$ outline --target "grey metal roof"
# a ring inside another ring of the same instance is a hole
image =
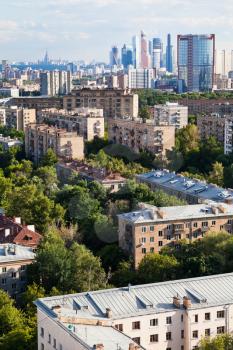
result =
[[[192,307],[195,308],[233,303],[233,273],[225,274],[188,279],[141,285],[115,289],[110,289],[99,291],[54,297],[40,299],[36,302],[37,306],[44,309],[47,313],[52,311],[53,306],[61,306],[61,314],[84,318],[91,319],[106,319],[106,308],[110,308],[112,312],[112,319],[118,319],[130,317],[135,317],[148,314],[152,314],[174,310],[173,297],[178,295],[182,298],[187,295],[192,303]]]
[[[233,189],[225,189],[213,184],[209,184],[204,181],[202,181],[195,179],[191,179],[187,177],[171,172],[165,169],[166,170],[158,170],[143,174],[135,176],[142,181],[148,183],[156,185],[162,188],[182,192],[188,195],[191,195],[204,200],[211,200],[217,202],[223,202],[226,200],[233,199]]]
[[[3,263],[25,260],[33,260],[35,257],[35,253],[34,253],[32,248],[18,245],[12,244],[6,243],[8,244],[1,244],[0,247],[0,264]]]
[[[222,203],[210,202],[206,204],[200,204],[180,206],[164,207],[157,208],[157,207],[151,205],[143,204],[143,209],[135,211],[118,215],[121,218],[125,220],[136,224],[139,223],[147,223],[164,222],[172,220],[173,221],[185,220],[204,219],[229,216],[231,219],[233,216],[233,205],[229,205]]]

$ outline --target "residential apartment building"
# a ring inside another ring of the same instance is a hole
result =
[[[34,109],[36,109],[36,111],[43,109],[53,108],[62,109],[63,107],[63,102],[62,97],[39,96],[33,96],[35,97],[29,96],[25,96],[23,97],[13,98],[9,100],[6,104],[8,106],[15,106],[23,108]]]
[[[224,145],[225,133],[225,128],[226,116],[224,115],[217,114],[212,113],[214,114],[204,115],[198,115],[197,118],[197,125],[199,132],[200,137],[202,141],[206,141],[209,137],[214,136],[218,142],[219,142],[223,145]]]
[[[233,115],[230,117],[226,118],[225,123],[225,130],[224,147],[224,153],[227,154],[231,154],[233,151]]]
[[[40,74],[40,91],[41,95],[50,96],[55,96],[64,95],[70,93],[72,86],[72,81],[71,72],[69,71],[62,71],[54,70],[56,71],[42,72]]]
[[[10,218],[5,216],[4,213],[0,213],[0,244],[5,244],[7,243],[19,245],[28,247],[35,248],[37,247],[42,237],[39,233],[35,231],[35,226],[33,225],[25,225],[21,222],[21,218],[20,217]]]
[[[60,162],[56,164],[57,175],[60,182],[65,183],[72,175],[76,175],[85,180],[90,181],[95,181],[99,182],[102,186],[111,192],[116,192],[126,185],[127,179],[121,176],[120,174],[111,172],[104,168],[96,168],[82,162],[75,162],[75,161],[71,163],[64,162]]]
[[[27,278],[27,266],[33,262],[35,258],[35,254],[32,248],[6,243],[8,244],[0,244],[0,288],[7,292],[11,297],[16,298],[23,292],[25,291],[25,289]]]
[[[129,213],[118,215],[119,227],[119,246],[128,254],[134,258],[135,269],[147,253],[159,253],[164,246],[176,246],[181,239],[185,239],[189,242],[193,242],[194,240],[203,238],[205,234],[211,231],[219,232],[220,231],[226,231],[233,234],[233,206],[221,203],[210,202],[210,204],[200,204],[159,208],[141,203],[141,209]]]
[[[14,139],[8,136],[9,137],[3,137],[2,133],[1,135],[0,133],[0,144],[3,148],[4,150],[8,150],[12,147],[17,147],[15,146],[21,147],[23,146],[23,142],[22,142],[16,138]]]
[[[88,108],[92,108],[103,109],[104,113],[104,118],[120,117],[125,115],[134,117],[138,117],[138,95],[133,93],[130,90],[112,89],[84,88],[82,89],[72,90],[71,94],[63,97],[63,108],[67,110],[73,110],[81,107]]]
[[[38,350],[51,350],[55,348],[61,350],[75,349],[80,350],[86,349],[107,350],[119,349],[126,350],[144,349],[149,350],[195,350],[203,337],[214,337],[219,334],[233,332],[233,306],[232,302],[233,296],[233,273],[228,274],[209,276],[151,284],[110,289],[99,291],[91,291],[84,293],[43,298],[36,301],[38,320]],[[136,347],[135,342],[141,344]]]
[[[216,202],[230,203],[229,204],[233,203],[233,190],[221,188],[214,184],[208,184],[207,182],[196,179],[191,179],[180,174],[176,174],[165,169],[163,170],[158,170],[150,172],[145,174],[141,174],[136,176],[136,181],[140,183],[145,183],[149,186],[151,190],[155,190],[160,189],[170,195],[174,195],[181,199],[185,200],[190,204],[198,204],[204,203],[208,200]]]
[[[41,123],[46,123],[65,129],[70,132],[72,131],[77,133],[79,136],[83,136],[85,141],[92,141],[95,137],[104,138],[104,122],[103,111],[102,109],[88,108],[79,108],[71,111],[54,109],[44,110],[38,112],[38,121]]]
[[[24,131],[26,127],[29,123],[35,123],[36,121],[36,110],[34,109],[20,108],[15,107],[12,107],[8,108],[1,108],[0,111],[0,124],[5,126],[9,128],[13,128],[17,130],[21,130]]]
[[[30,124],[26,127],[25,140],[25,148],[27,157],[32,159],[37,165],[41,159],[46,153],[49,149],[53,149],[57,157],[69,160],[76,159],[82,160],[84,157],[84,142],[83,137],[79,136],[74,132],[68,132],[63,129],[59,129],[55,127],[50,127],[45,124]]]
[[[154,82],[155,76],[154,69],[129,69],[128,74],[128,81],[129,79],[128,87],[131,89],[149,89],[154,88]]]
[[[152,120],[143,120],[139,118],[134,118],[126,117],[124,118],[119,118],[109,119],[108,124],[108,134],[109,140],[115,144],[121,144],[129,147],[133,151],[137,153],[141,151],[149,151],[157,155],[166,155],[166,151],[170,150],[174,147],[175,143],[175,126],[159,126]]]
[[[178,103],[186,107],[187,105],[189,114],[195,114],[193,115],[202,114],[212,114],[210,113],[228,114],[233,113],[233,99],[231,98],[225,99],[227,98],[219,98],[213,99],[203,98],[193,99],[186,97],[188,98],[183,98],[178,101]]]
[[[168,102],[164,105],[155,105],[154,108],[154,119],[158,126],[159,125],[171,125],[175,126],[176,129],[180,129],[188,125],[188,107],[180,105],[177,103],[170,103]]]

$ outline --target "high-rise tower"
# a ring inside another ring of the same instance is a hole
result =
[[[173,72],[173,48],[171,44],[171,34],[168,34],[167,38],[166,55],[166,70],[171,73]]]

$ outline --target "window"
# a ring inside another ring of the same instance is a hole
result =
[[[163,236],[163,232],[161,231],[159,231],[158,234],[159,237],[162,237]]]
[[[16,272],[12,272],[11,276],[12,278],[16,278]]]
[[[54,337],[53,342],[53,348],[57,349],[56,348],[56,339]]]
[[[140,321],[135,321],[137,322],[132,322],[132,328],[133,330],[140,329]]]
[[[187,235],[186,233],[186,238],[189,239],[190,238],[188,233]]]
[[[171,332],[167,332],[166,335],[166,340],[171,340]]]
[[[150,335],[150,341],[151,343],[158,342],[158,334],[153,334],[155,335]]]
[[[184,337],[184,330],[181,330],[181,339],[185,338]]]
[[[181,345],[181,350],[184,350],[184,345]]]
[[[233,223],[233,220],[231,219],[229,219],[228,222],[229,225]]]
[[[41,343],[41,350],[42,350],[46,349],[44,347],[44,345],[45,344]]]
[[[133,340],[133,341],[139,345],[140,345],[140,337],[136,337],[131,339]]]
[[[61,343],[59,346],[59,350],[63,350],[63,347]]]
[[[6,278],[3,278],[1,281],[1,282],[4,286],[6,283]]]
[[[6,273],[7,272],[7,268],[5,267],[2,268],[2,273]]]
[[[194,338],[198,338],[198,331],[196,330],[192,332],[192,337]]]
[[[210,329],[205,329],[205,336],[210,336]]]
[[[167,225],[167,230],[170,230],[171,229],[171,225]]]
[[[223,230],[224,228],[224,226],[222,224],[220,227],[220,230]]]
[[[154,248],[152,248],[154,247],[150,248],[150,253],[154,253]]]
[[[150,226],[150,231],[153,232],[154,230],[154,226]]]
[[[49,334],[48,337],[48,343],[51,344],[51,334]]]
[[[13,283],[12,285],[12,289],[16,289],[16,283]]]
[[[186,223],[185,227],[186,225],[186,228],[190,228],[190,223]]]
[[[151,319],[150,322],[150,326],[158,326],[158,319]]]
[[[154,237],[150,237],[150,242],[153,243],[154,243]]]
[[[224,318],[225,317],[225,313],[224,310],[220,310],[222,311],[217,311],[217,318]]]
[[[197,228],[198,226],[197,222],[196,221],[193,225],[193,227]]]
[[[167,348],[165,349],[167,350],[171,350],[171,348],[169,347]]]
[[[145,226],[141,228],[142,232],[145,233],[146,231],[146,227]]]
[[[221,334],[225,333],[225,327],[223,326],[219,327],[217,327],[217,334]]]
[[[167,240],[171,240],[171,236],[169,234],[167,237]]]
[[[172,324],[172,318],[170,317],[166,317],[166,324]]]
[[[216,221],[212,221],[212,226],[215,226],[216,225]]]
[[[210,320],[210,313],[205,313],[205,320]]]
[[[194,322],[196,322],[197,324],[198,320],[198,315],[196,315],[198,314],[194,315]]]
[[[183,318],[184,318],[182,314],[181,316],[181,322],[183,322]]]
[[[202,222],[202,227],[208,227],[208,222]]]
[[[20,271],[25,271],[26,269],[26,265],[22,265],[20,269],[22,270]]]
[[[40,332],[40,336],[43,337],[44,337],[44,329],[45,328],[41,327]]]
[[[142,237],[141,240],[142,243],[146,243],[146,237]]]
[[[146,248],[142,248],[142,254],[146,254]]]
[[[163,246],[163,241],[160,241],[158,242],[160,247]]]
[[[116,329],[122,332],[123,332],[123,324],[116,324],[115,327]]]

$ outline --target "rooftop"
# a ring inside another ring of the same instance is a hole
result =
[[[211,200],[215,202],[222,202],[233,201],[233,189],[225,189],[213,184],[209,184],[204,181],[202,181],[195,179],[191,179],[182,175],[173,173],[166,170],[158,170],[154,171],[144,174],[137,175],[137,178],[144,182],[153,184],[157,185],[162,188],[172,190],[194,196],[203,200]]]
[[[63,319],[63,320],[71,318],[75,324],[75,319],[79,320],[82,319],[84,325],[86,319],[90,325],[98,320],[105,324],[114,320],[130,317],[136,317],[164,312],[172,311],[177,308],[173,303],[173,297],[179,297],[181,300],[185,296],[189,298],[191,302],[190,309],[196,309],[205,307],[229,304],[233,304],[233,273],[217,275],[157,283],[119,288],[115,289],[109,289],[70,295],[50,297],[36,300],[36,304],[40,309],[51,317]],[[107,318],[106,309],[111,310],[111,315]],[[54,311],[59,308],[59,311]]]
[[[12,244],[6,243],[8,244],[0,244],[0,264],[3,263],[14,261],[25,260],[33,260],[35,257],[35,253],[34,253],[32,248],[18,245]]]
[[[145,204],[141,204],[141,209],[137,211],[132,212],[118,215],[122,218],[133,223],[147,223],[168,221],[169,220],[176,221],[188,219],[204,219],[213,217],[213,218],[225,216],[233,217],[233,205],[229,205],[221,203],[210,202],[206,204],[201,204],[180,206],[162,207],[158,208],[154,206]]]

